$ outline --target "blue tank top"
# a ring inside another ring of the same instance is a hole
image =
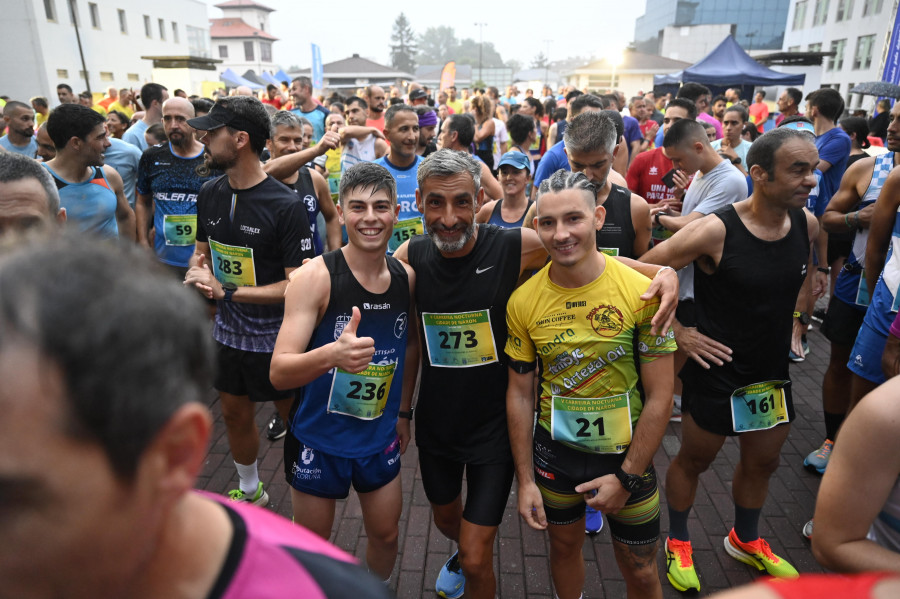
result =
[[[408,167],[401,168],[394,165],[384,156],[374,161],[374,163],[384,167],[390,172],[396,182],[397,190],[397,201],[400,208],[398,217],[399,221],[415,218],[421,218],[421,214],[416,207],[415,193],[417,188],[417,170],[423,159],[422,157],[417,155],[415,161]]]
[[[333,455],[350,458],[369,456],[381,451],[394,440],[403,382],[403,369],[406,349],[410,298],[408,275],[399,260],[385,256],[392,280],[387,291],[381,294],[370,293],[358,282],[349,267],[341,249],[322,255],[331,277],[331,289],[327,310],[314,331],[307,351],[336,341],[351,318],[353,305],[362,312],[357,335],[372,337],[375,341],[376,352],[368,368],[358,375],[350,375],[337,368],[333,368],[297,391],[290,423],[292,434],[302,442]]]
[[[76,226],[82,231],[104,239],[117,239],[119,235],[116,217],[117,198],[106,177],[102,167],[94,165],[90,178],[84,182],[74,183],[64,180],[45,164],[43,165],[53,177],[59,192],[61,207],[66,209],[68,223]]]
[[[874,293],[872,295],[871,304],[867,310],[864,322],[882,335],[886,336],[900,306],[900,299],[898,299],[898,288],[900,288],[900,253],[897,248],[900,244],[900,209],[898,209],[893,226],[890,244],[886,257],[884,268],[879,276]]]
[[[846,263],[840,272],[835,287],[835,296],[842,301],[862,312],[865,312],[870,300],[863,273],[869,229],[863,229],[855,232],[852,242],[852,249]],[[891,170],[894,166],[894,152],[888,152],[876,157],[870,183],[856,209],[861,210],[875,202]]]
[[[514,222],[503,221],[501,205],[503,201],[501,198],[495,205],[488,223],[505,228],[522,228],[526,216],[533,203],[532,201],[528,201],[526,208],[520,219]]]

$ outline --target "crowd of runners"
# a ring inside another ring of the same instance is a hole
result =
[[[674,97],[544,88],[540,91],[367,87],[349,95],[315,96],[309,78],[300,77],[258,94],[241,87],[210,100],[149,82],[137,92],[111,88],[100,102],[61,83],[55,109],[46,98],[4,100],[0,160],[0,532],[1,596],[389,597],[403,501],[399,466],[412,442],[435,526],[455,544],[434,585],[441,597],[492,598],[498,593],[493,547],[511,491],[525,524],[548,533],[552,585],[558,599],[589,597],[582,554],[584,539],[607,526],[629,598],[663,597],[662,580],[681,592],[702,590],[687,524],[700,479],[730,437],[736,437],[740,455],[732,478],[733,528],[721,531],[725,554],[782,581],[733,591],[733,597],[892,596],[900,584],[900,388],[900,253],[900,105],[878,104],[885,136],[873,136],[864,118],[848,117],[838,91],[785,89],[770,120],[764,92],[744,103],[734,88],[715,98],[705,86],[687,82]],[[831,348],[822,388],[823,442],[810,449],[803,466],[825,476],[803,532],[822,567],[853,576],[803,576],[760,535],[761,512],[795,418],[790,366],[808,356],[807,332],[815,318]],[[216,390],[239,483],[225,498],[191,491],[207,451],[212,418],[203,404],[210,387]],[[261,436],[255,417],[258,402],[273,403],[266,437],[283,442],[294,525],[256,507],[270,503],[258,470]],[[337,504],[352,488],[359,497],[367,540],[363,569],[329,543]],[[682,428],[679,452],[659,479],[652,461],[671,420]],[[660,549],[666,556],[665,579],[656,564]]]

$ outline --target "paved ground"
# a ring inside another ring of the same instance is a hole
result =
[[[820,478],[802,469],[803,456],[822,443],[824,432],[821,410],[821,383],[827,364],[829,345],[816,328],[808,335],[812,352],[806,361],[791,367],[796,418],[783,451],[781,464],[771,483],[769,496],[760,525],[760,533],[769,540],[775,552],[785,557],[801,572],[821,572],[810,551],[809,543],[799,534],[802,526],[811,517]],[[734,440],[729,440],[710,470],[702,476],[690,524],[695,559],[704,595],[755,580],[757,571],[726,556],[722,544],[734,518],[730,487],[739,450]],[[400,524],[400,551],[391,584],[400,598],[435,597],[434,582],[452,547],[431,522],[429,506],[422,487],[414,444],[403,457],[402,479],[405,499]],[[515,482],[495,549],[495,571],[499,572],[499,597],[506,599],[552,599],[546,533],[534,531],[524,525],[515,509]],[[585,599],[625,597],[625,586],[614,560],[609,534],[606,529],[594,538],[586,538],[583,552],[587,568]],[[221,494],[237,486],[237,476],[228,449],[219,407],[214,397],[209,401],[216,418],[213,442],[198,487]],[[260,474],[271,498],[269,508],[290,518],[290,496],[283,472],[283,441],[271,443],[261,433]],[[341,548],[362,558],[367,545],[358,498],[352,493],[348,500],[339,502],[331,540]],[[654,461],[661,482],[680,445],[680,424],[671,423]],[[661,549],[659,559],[665,597],[681,596],[665,580],[665,560]],[[261,432],[272,412],[269,405],[256,412]],[[662,509],[662,531],[669,529],[666,508]]]

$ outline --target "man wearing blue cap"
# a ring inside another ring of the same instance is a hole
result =
[[[271,356],[284,313],[283,304],[288,275],[302,264],[303,259],[315,257],[306,208],[293,191],[263,171],[259,158],[270,133],[270,119],[262,103],[254,97],[237,96],[220,99],[208,114],[188,121],[189,126],[205,133],[199,140],[207,146],[207,167],[224,171],[225,175],[204,184],[198,195],[196,247],[184,284],[193,286],[205,297],[218,301],[213,333],[217,347],[218,373],[214,385],[220,396],[227,436],[240,480],[239,488],[228,492],[233,501],[266,505],[269,498],[258,475],[257,462],[259,443],[253,402],[273,401],[286,422],[293,396],[292,390],[276,391],[269,380]]]
[[[499,162],[499,179],[504,198],[487,202],[479,211],[475,220],[479,223],[487,223],[506,228],[515,228],[522,227],[533,202],[528,199],[527,186],[529,179],[529,156],[518,151],[504,153]]]

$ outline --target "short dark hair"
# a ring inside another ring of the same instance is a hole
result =
[[[0,152],[0,182],[12,182],[27,179],[36,179],[44,189],[46,195],[49,215],[53,217],[59,212],[60,204],[59,194],[53,179],[48,170],[35,160],[26,156],[13,152]]]
[[[61,90],[59,89],[64,89],[68,91],[69,93],[73,93],[72,87],[70,85],[63,83],[61,83],[56,86],[57,91]]]
[[[686,98],[695,102],[702,96],[711,94],[709,88],[699,83],[693,82],[687,82],[689,83],[684,83],[678,91],[677,96],[679,98]]]
[[[58,151],[64,149],[69,141],[74,137],[84,140],[97,126],[105,123],[104,117],[92,109],[78,104],[63,104],[51,112],[47,120],[47,132]]]
[[[709,145],[709,141],[704,128],[702,124],[695,120],[685,119],[681,119],[672,124],[669,129],[664,138],[663,147],[668,148],[675,147],[685,143],[699,141],[705,145]]]
[[[725,113],[731,112],[735,112],[739,114],[743,123],[749,122],[749,113],[748,109],[741,104],[735,103],[725,109]]]
[[[514,144],[521,145],[526,142],[529,134],[535,130],[535,123],[533,117],[527,116],[520,114],[514,114],[507,119],[506,127],[510,137]]]
[[[761,98],[765,98],[766,96],[767,95],[765,90],[758,90],[760,91],[755,92],[763,97]]]
[[[194,108],[195,114],[204,113],[209,113],[214,105],[213,101],[207,98],[203,97],[199,97],[197,98],[193,98],[189,100]]]
[[[344,207],[345,194],[355,189],[371,187],[373,193],[382,190],[386,191],[393,205],[396,205],[397,199],[396,183],[390,172],[382,166],[371,162],[360,162],[347,169],[341,177],[339,188],[339,201]]]
[[[769,180],[773,180],[775,173],[775,155],[778,149],[785,143],[793,139],[798,139],[808,143],[814,143],[807,133],[790,128],[778,127],[767,132],[755,140],[748,151],[746,161],[748,170],[754,166],[758,165],[765,170],[768,175]]]
[[[585,108],[590,107],[601,109],[605,109],[608,105],[608,102],[605,106],[602,99],[592,94],[581,94],[572,100],[569,104],[569,112],[573,118],[582,112]]]
[[[355,103],[359,105],[361,109],[366,110],[368,109],[368,104],[366,100],[361,97],[356,96],[352,96],[346,99],[345,104],[348,109]]]
[[[114,110],[109,110],[107,114],[107,119],[113,115],[117,116],[120,122],[125,125],[126,129],[130,126],[130,119],[125,114],[120,111]]]
[[[252,96],[232,96],[219,99],[217,103],[226,107],[250,123],[255,125],[256,131],[252,132],[247,132],[250,138],[251,147],[258,156],[265,148],[266,141],[269,137],[270,125],[270,117],[261,101]],[[231,131],[237,131],[230,127]]]
[[[33,112],[33,108],[29,105],[20,101],[10,100],[4,105],[2,113],[5,116],[11,116],[12,112],[17,109],[23,108]]]
[[[162,123],[155,123],[149,126],[145,132],[145,134],[150,136],[156,139],[161,143],[167,139],[166,133]]]
[[[870,142],[868,141],[869,127],[866,119],[861,117],[848,117],[840,120],[840,127],[849,134],[854,133],[856,136],[856,141],[863,150],[870,146]]]
[[[723,94],[719,94],[712,98],[711,103],[712,104],[714,104],[720,101],[723,101],[727,103],[727,99]]]
[[[268,91],[272,91],[273,90],[277,91],[278,89],[275,85],[270,83],[266,86],[266,90]]]
[[[67,235],[27,245],[6,255],[0,264],[0,352],[8,353],[30,345],[56,366],[66,389],[63,394],[66,434],[102,447],[116,475],[127,481],[133,480],[142,454],[175,412],[185,404],[204,401],[212,384],[213,366],[212,341],[201,300],[166,273],[135,246],[110,246],[84,236]]]
[[[602,104],[603,109],[609,108],[610,104],[615,103],[620,110],[625,107],[618,106],[619,100],[618,96],[614,92],[609,94],[605,94],[600,97]]]
[[[795,105],[799,106],[802,100],[802,92],[798,89],[793,87],[785,88],[785,91],[789,97],[793,99]]]
[[[693,101],[686,98],[675,98],[666,104],[666,109],[673,107],[679,107],[684,109],[688,114],[688,119],[695,120],[697,116],[697,109],[695,104]]]
[[[388,128],[398,113],[403,112],[409,112],[417,116],[418,116],[414,107],[405,104],[401,101],[400,103],[391,105],[385,113],[385,123],[384,127]]]
[[[310,78],[306,76],[299,76],[292,79],[292,83],[294,82],[298,82],[301,88],[306,87],[312,90],[312,82]]]
[[[141,91],[141,96],[140,100],[145,109],[148,109],[154,100],[161,104],[163,100],[163,91],[167,91],[167,88],[157,83],[147,83],[142,86]]]
[[[544,115],[544,108],[542,103],[537,98],[531,97],[526,97],[523,101],[533,107],[535,111],[535,116],[539,118]]]
[[[823,88],[814,91],[807,95],[806,99],[810,107],[816,107],[821,115],[827,119],[836,123],[844,109],[844,101],[837,90],[830,88]]]
[[[465,147],[471,145],[474,139],[475,131],[475,124],[474,119],[464,114],[455,114],[449,116],[444,123],[443,126],[448,128],[449,133],[457,132],[458,136],[458,143]]]
[[[40,96],[35,96],[30,99],[30,102],[44,108],[48,108],[48,101],[46,97]]]
[[[567,104],[573,100],[575,98],[584,94],[585,93],[581,91],[576,89],[567,93],[565,97]]]
[[[539,186],[536,195],[536,200],[539,206],[540,201],[545,194],[552,193],[557,193],[569,189],[581,190],[586,194],[585,199],[592,208],[595,204],[597,191],[596,187],[583,172],[573,172],[563,169],[559,169],[550,176],[544,179]]]

